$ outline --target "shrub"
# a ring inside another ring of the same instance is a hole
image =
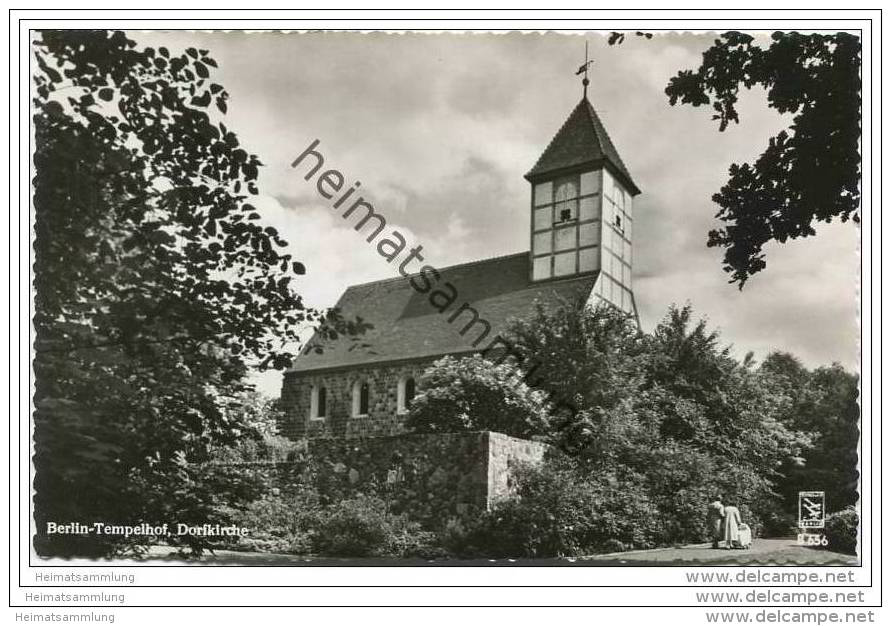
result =
[[[276,434],[264,434],[258,437],[245,437],[231,446],[214,448],[211,457],[213,462],[219,464],[262,463],[272,463],[295,462],[303,459],[306,451],[306,441],[295,441]]]
[[[763,528],[762,532],[765,537],[773,537],[777,538],[794,536],[798,532],[797,520],[795,516],[783,510],[776,508],[768,512],[763,517]]]
[[[140,485],[140,489],[157,497],[164,493],[174,493],[177,497],[164,501],[165,513],[164,519],[194,525],[218,523],[222,525],[237,523],[240,512],[268,492],[272,477],[268,467],[258,465],[242,466],[183,462],[180,471],[173,477],[167,472],[158,473],[151,482]],[[177,547],[182,551],[188,550],[194,555],[200,555],[204,549],[228,547],[237,542],[236,537],[206,537],[188,534],[182,535],[173,534],[166,538],[167,543]],[[184,501],[190,502],[191,509],[188,514],[177,507]]]
[[[673,545],[707,540],[706,506],[718,491],[714,484],[714,469],[710,457],[688,445],[668,441],[655,449],[638,450],[639,459],[633,465],[641,475],[652,506],[652,513],[656,518],[657,533],[656,542],[661,545]]]
[[[315,539],[315,546],[318,552],[334,556],[349,556],[356,557],[377,556],[386,550],[388,536],[387,527],[387,518],[382,504],[377,498],[366,496],[359,496],[352,499],[341,501],[328,507],[324,522],[320,523],[319,532]]]
[[[407,519],[403,516],[397,516],[390,524],[391,531],[387,551],[389,556],[401,558],[410,558],[414,557],[428,559],[450,557],[449,552],[442,547],[436,534],[432,532],[421,530],[420,525]]]
[[[656,530],[654,513],[637,475],[621,476],[614,474],[592,475],[560,458],[537,467],[525,466],[516,471],[517,488],[516,496],[498,503],[493,510],[486,513],[464,533],[451,532],[450,547],[464,555],[540,557],[569,556],[611,551],[651,547]]]
[[[251,529],[251,533],[242,539],[238,547],[247,550],[300,554],[307,554],[312,552],[312,539],[320,512],[317,496],[309,491],[298,494],[280,495],[276,489],[263,497],[249,504],[246,509],[233,515],[237,524]]]
[[[437,361],[424,374],[420,382],[418,395],[414,398],[406,426],[411,431],[424,433],[489,430],[517,437],[530,438],[548,433],[548,408],[544,392],[533,390],[523,381],[523,373],[510,363],[494,364],[476,355],[460,359],[446,357]]]
[[[416,556],[427,556],[434,551],[434,534],[420,530],[420,525],[403,515],[393,515],[388,512],[385,502],[376,496],[359,495],[352,498],[335,503],[325,508],[317,520],[312,544],[318,553],[330,556],[361,557],[389,556],[402,558]]]
[[[828,548],[833,551],[856,555],[858,537],[859,517],[857,511],[853,506],[849,506],[841,511],[828,515],[825,521],[825,535],[829,543]]]
[[[276,463],[291,462],[295,462],[304,458],[307,450],[307,443],[305,440],[295,441],[280,435],[267,435],[263,437],[263,442],[265,449],[265,460]]]

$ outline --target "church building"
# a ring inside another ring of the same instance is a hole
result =
[[[373,326],[357,341],[345,337],[322,343],[314,337],[284,376],[282,402],[286,415],[282,433],[293,438],[387,436],[399,433],[423,371],[443,355],[464,356],[485,352],[498,341],[513,319],[531,316],[537,303],[547,306],[565,302],[608,303],[637,318],[632,282],[633,198],[640,192],[586,94],[578,103],[525,178],[531,186],[528,209],[517,208],[518,219],[528,211],[529,249],[520,253],[474,261],[436,270],[440,281],[453,284],[463,304],[442,312],[404,276],[348,287],[335,305],[346,319],[360,317]]]

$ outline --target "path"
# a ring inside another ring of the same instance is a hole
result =
[[[858,564],[857,557],[824,550],[797,545],[794,537],[780,539],[755,539],[748,550],[734,550],[714,549],[708,544],[698,544],[672,548],[668,548],[586,557],[582,560],[598,563],[612,563],[629,566],[646,564],[659,565],[695,565],[699,564],[718,565],[818,565]]]
[[[600,555],[570,559],[560,558],[538,559],[477,559],[473,560],[441,559],[430,561],[422,559],[342,559],[249,552],[219,551],[205,556],[195,562],[211,565],[327,566],[348,565],[391,566],[571,566],[638,566],[647,565],[670,566],[709,565],[857,565],[858,557],[796,545],[794,538],[783,539],[755,539],[751,548],[746,550],[733,550],[713,549],[707,544],[702,544]],[[151,559],[177,560],[173,549],[155,546],[150,553]]]

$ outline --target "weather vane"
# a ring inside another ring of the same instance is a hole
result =
[[[588,59],[588,43],[586,40],[585,45],[585,60],[584,64],[579,67],[575,75],[585,74],[582,82],[583,86],[583,96],[586,100],[587,96],[587,88],[589,84],[588,74],[588,70],[589,66],[593,64],[594,61]]]

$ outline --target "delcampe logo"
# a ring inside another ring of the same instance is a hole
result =
[[[799,512],[799,528],[824,528],[825,510],[825,492],[821,491],[804,491],[799,493],[799,504],[798,508]]]

